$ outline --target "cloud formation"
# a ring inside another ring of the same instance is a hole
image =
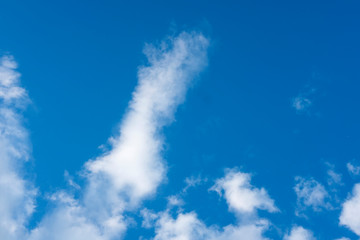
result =
[[[224,178],[218,179],[215,184],[211,189],[212,190],[217,192],[221,196],[223,193],[230,209],[235,212],[242,214],[252,214],[258,209],[266,210],[270,212],[275,212],[279,210],[275,206],[274,202],[269,196],[267,192],[264,188],[259,189],[254,187],[250,184],[251,176],[250,174],[240,172],[233,169],[228,170]]]
[[[217,226],[206,226],[197,216],[195,212],[185,213],[179,213],[175,219],[168,212],[160,213],[159,219],[156,223],[154,240],[237,240],[241,239],[252,240],[263,240],[268,239],[263,236],[263,234],[269,227],[269,223],[265,220],[250,224],[234,225],[228,225],[221,229]]]
[[[352,176],[355,176],[360,175],[360,166],[354,164],[350,162],[348,162],[347,165],[346,165],[349,172]]]
[[[34,189],[30,182],[24,179],[21,169],[22,169],[24,162],[28,160],[31,149],[28,138],[28,133],[24,127],[22,121],[22,112],[29,100],[25,89],[20,86],[20,74],[16,71],[17,65],[12,56],[3,56],[0,60],[0,150],[1,154],[0,165],[0,239],[13,240],[24,239],[26,232],[26,225],[29,218],[33,212],[35,207],[35,201],[36,189]]]
[[[207,226],[204,222],[200,220],[195,212],[184,213],[180,210],[174,218],[171,214],[171,209],[169,208],[162,212],[156,214],[145,211],[144,218],[147,224],[152,221],[155,226],[155,240],[236,240],[240,239],[255,240],[263,240],[268,239],[262,234],[269,229],[270,223],[268,220],[259,218],[256,213],[259,208],[271,212],[278,211],[273,201],[268,195],[265,189],[259,189],[254,187],[250,184],[251,174],[243,173],[235,169],[228,169],[224,177],[216,180],[215,185],[210,189],[217,192],[224,197],[230,210],[236,213],[237,220],[237,224],[232,224],[222,227],[215,225]],[[249,214],[253,214],[251,218],[248,218]]]
[[[312,232],[300,226],[296,226],[291,229],[290,234],[286,235],[284,238],[284,240],[315,240],[315,237],[314,237]]]
[[[295,177],[296,183],[294,190],[297,196],[298,208],[296,214],[300,216],[302,211],[309,207],[315,211],[319,211],[322,209],[329,209],[331,206],[327,200],[329,199],[329,195],[324,186],[317,181],[311,178],[307,179],[300,177]]]
[[[300,114],[309,113],[309,111],[313,104],[313,100],[312,99],[313,95],[316,91],[317,90],[309,85],[307,85],[303,90],[299,92],[299,93],[296,97],[292,98],[292,106],[296,111],[296,113]]]
[[[166,174],[166,165],[161,155],[164,141],[160,130],[173,120],[177,106],[184,101],[186,92],[192,81],[207,64],[207,51],[210,41],[198,32],[184,32],[177,36],[168,38],[159,46],[146,45],[145,51],[149,64],[140,68],[138,74],[138,84],[129,105],[127,113],[120,126],[119,135],[110,138],[111,150],[99,157],[86,163],[84,173],[87,182],[83,190],[81,199],[75,199],[71,194],[64,192],[55,193],[52,198],[56,207],[51,213],[47,214],[37,228],[32,231],[31,240],[44,240],[55,234],[51,239],[69,239],[69,236],[77,236],[77,240],[85,239],[97,240],[112,239],[119,236],[126,230],[129,220],[125,217],[125,212],[137,209],[142,200],[155,194],[157,188],[164,179]]]
[[[353,189],[352,195],[343,203],[342,208],[341,214],[339,219],[340,221],[340,225],[342,225],[348,227],[348,228],[359,236],[360,236],[360,217],[359,219],[360,213],[360,184],[356,184]]]
[[[107,240],[123,238],[128,227],[135,222],[129,215],[141,208],[143,200],[155,196],[158,187],[166,178],[167,167],[162,155],[164,141],[161,129],[172,122],[177,108],[184,100],[187,91],[192,82],[207,64],[207,51],[210,41],[198,32],[184,32],[177,36],[168,38],[159,46],[148,45],[145,50],[149,65],[139,68],[138,83],[128,107],[127,112],[120,125],[118,134],[109,139],[110,149],[100,156],[85,163],[82,173],[86,183],[82,186],[77,184],[67,171],[64,175],[71,189],[56,191],[48,199],[54,206],[45,215],[34,229],[27,229],[27,223],[35,208],[36,189],[23,177],[22,168],[30,153],[30,146],[27,132],[22,123],[22,113],[29,101],[26,90],[20,86],[20,74],[16,71],[17,65],[11,56],[2,57],[0,65],[0,151],[2,155],[0,161],[0,239],[53,240],[73,239],[80,240]],[[279,211],[272,199],[264,188],[257,188],[251,184],[251,174],[241,172],[237,169],[227,169],[224,177],[217,179],[210,190],[215,191],[226,201],[229,211],[235,214],[235,223],[224,226],[208,225],[198,217],[195,211],[186,212],[181,208],[187,203],[180,197],[187,193],[189,189],[209,181],[200,177],[192,177],[185,180],[186,186],[179,195],[168,196],[168,205],[164,211],[156,212],[144,209],[140,212],[144,219],[142,227],[155,229],[153,240],[236,240],[240,239],[255,240],[267,240],[266,233],[272,225],[270,220],[261,218],[259,210],[271,213]],[[323,185],[313,179],[297,177],[294,189],[297,195],[298,212],[310,207],[315,211],[331,208],[328,193]],[[360,236],[360,222],[357,217],[360,213],[360,183],[354,186],[353,194],[343,204],[340,223]],[[296,225],[284,236],[284,240],[315,240],[313,232]],[[342,177],[330,167],[328,171],[328,185],[342,185]],[[358,168],[350,163],[346,166],[353,175],[358,174]],[[306,107],[297,102],[294,107],[302,111]]]

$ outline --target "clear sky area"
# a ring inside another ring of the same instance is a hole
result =
[[[47,1],[0,0],[0,240],[279,240],[355,240],[360,238],[360,27],[360,1],[188,1],[83,1],[79,0]]]

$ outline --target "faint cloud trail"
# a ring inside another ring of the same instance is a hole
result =
[[[28,160],[31,148],[28,139],[28,132],[24,127],[22,121],[22,112],[29,101],[27,93],[20,85],[20,74],[16,71],[17,65],[12,56],[3,56],[0,60],[0,150],[1,154],[0,163],[0,239],[9,240],[13,240],[24,239],[26,232],[26,225],[29,218],[34,210],[35,206],[34,200],[36,192],[31,183],[24,179],[22,172],[24,162]]]

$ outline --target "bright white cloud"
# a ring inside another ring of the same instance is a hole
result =
[[[290,234],[285,236],[284,239],[285,240],[315,240],[315,237],[314,237],[312,232],[300,226],[296,226],[292,228]]]
[[[54,199],[57,204],[55,210],[47,215],[37,228],[32,231],[31,240],[42,240],[49,239],[50,234],[54,234],[61,239],[69,239],[69,236],[77,236],[77,240],[86,239],[112,239],[122,234],[126,230],[127,220],[123,216],[124,212],[136,209],[143,199],[155,194],[157,188],[164,179],[166,172],[166,165],[162,158],[161,154],[163,147],[163,139],[161,132],[162,127],[170,123],[173,119],[177,106],[184,101],[187,89],[192,81],[207,64],[207,49],[210,42],[203,35],[195,32],[188,33],[184,32],[177,37],[169,38],[161,44],[159,48],[149,45],[144,49],[150,65],[139,68],[138,85],[135,90],[126,115],[121,123],[119,135],[110,139],[111,149],[101,156],[85,163],[85,175],[87,182],[82,194],[83,198],[77,200],[67,194],[64,202],[63,197]]]
[[[229,209],[236,213],[238,220],[237,224],[232,224],[222,227],[216,225],[208,226],[198,218],[195,212],[183,213],[180,211],[175,218],[170,213],[169,207],[166,211],[157,214],[145,212],[144,217],[147,223],[151,220],[155,226],[155,231],[156,235],[154,240],[237,240],[241,239],[254,240],[263,240],[267,239],[263,235],[266,230],[268,230],[270,224],[268,220],[258,218],[256,214],[256,209],[263,209],[272,212],[278,211],[274,204],[274,202],[263,188],[259,189],[254,187],[250,184],[251,176],[233,169],[227,171],[225,177],[217,180],[211,190],[216,191],[226,199]],[[252,214],[253,218],[242,218],[242,215]]]
[[[185,94],[190,82],[206,64],[206,52],[208,45],[208,41],[203,35],[195,33],[183,33],[175,39],[170,39],[170,46],[160,49],[148,45],[145,51],[149,60],[150,66],[139,68],[139,84],[134,92],[127,115],[122,123],[119,137],[112,139],[112,150],[100,157],[86,164],[89,174],[89,180],[99,182],[99,177],[104,178],[110,182],[115,191],[120,192],[126,190],[126,194],[132,201],[136,201],[154,192],[159,184],[163,180],[165,172],[165,166],[161,158],[163,142],[160,131],[163,126],[171,121],[177,106],[184,101]]]
[[[71,196],[64,192],[58,192],[51,197],[51,201],[53,201],[56,206],[52,212],[48,213],[37,228],[32,231],[28,240],[41,240],[45,239],[60,240],[68,239],[85,240],[99,240],[108,239],[113,236],[108,232],[101,232],[99,226],[90,220],[87,216],[86,210]],[[124,225],[118,225],[117,227],[124,231],[126,226]]]
[[[328,210],[331,206],[329,202],[327,202],[329,195],[324,186],[315,180],[313,179],[307,179],[300,177],[296,177],[295,179],[297,183],[294,188],[295,192],[297,196],[298,210],[297,214],[306,208],[311,207],[315,211],[319,211],[324,208]]]
[[[22,124],[22,117],[21,112],[29,101],[25,89],[20,86],[20,74],[16,71],[17,65],[11,56],[5,56],[0,59],[0,150],[1,154],[0,163],[0,239],[11,240],[23,239],[26,233],[25,226],[29,217],[34,210],[35,206],[34,199],[36,191],[29,182],[24,179],[21,173],[21,169],[24,162],[28,160],[30,152],[30,145],[28,139],[28,133]]]
[[[266,240],[267,238],[263,237],[263,233],[268,229],[269,223],[265,220],[258,220],[257,222],[250,224],[244,224],[240,226],[236,225],[229,225],[221,229],[217,226],[207,226],[200,220],[194,212],[186,213],[179,213],[175,219],[167,212],[162,212],[159,216],[155,229],[156,235],[154,240],[237,240],[241,239],[252,240]]]
[[[347,227],[359,236],[360,236],[360,188],[360,184],[356,184],[353,189],[352,195],[343,203],[342,210],[340,217],[340,225],[343,225]]]
[[[264,188],[259,189],[254,187],[250,184],[251,176],[250,174],[240,172],[236,170],[232,169],[233,170],[228,170],[224,178],[218,179],[215,184],[210,190],[216,191],[220,195],[224,194],[226,200],[230,210],[240,214],[253,214],[258,209],[266,210],[270,212],[274,212],[279,210],[275,206],[274,202],[269,196],[267,192]]]

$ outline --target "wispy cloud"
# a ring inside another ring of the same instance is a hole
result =
[[[298,207],[295,213],[299,216],[303,216],[303,211],[310,208],[315,211],[319,211],[323,209],[327,209],[331,208],[331,204],[328,201],[330,197],[328,193],[323,185],[317,181],[311,178],[308,179],[300,177],[295,177],[296,183],[294,190],[297,196],[297,203]]]
[[[348,162],[347,165],[346,165],[349,172],[352,176],[355,176],[360,175],[360,166],[355,164],[356,163],[352,163],[355,161],[351,162]]]
[[[327,172],[328,178],[327,182],[329,186],[339,185],[343,185],[342,178],[342,174],[339,173],[335,171],[335,165],[332,164],[328,162],[326,162],[325,165],[326,165],[328,169]]]
[[[82,193],[83,198],[75,199],[71,194],[64,192],[59,192],[53,195],[53,199],[56,206],[52,213],[47,214],[37,228],[32,231],[30,240],[55,239],[97,240],[110,239],[120,236],[126,229],[129,221],[124,214],[128,211],[136,210],[142,200],[155,194],[158,186],[165,179],[166,171],[166,165],[161,155],[164,141],[161,132],[162,127],[170,123],[173,119],[177,106],[184,101],[187,89],[192,81],[207,64],[207,49],[210,41],[198,32],[184,32],[177,36],[168,38],[159,46],[146,45],[145,51],[149,64],[140,68],[138,74],[138,85],[135,90],[126,115],[120,126],[119,135],[110,138],[111,149],[99,157],[86,163],[84,173],[87,182]]]
[[[25,180],[21,173],[24,162],[28,160],[30,153],[30,145],[28,139],[28,133],[22,123],[22,111],[29,101],[25,89],[20,86],[20,74],[16,71],[17,65],[12,56],[3,56],[0,60],[0,150],[1,154],[0,165],[0,239],[13,240],[24,239],[26,232],[25,226],[35,207],[34,198],[36,194],[36,190],[32,187],[31,183]]]
[[[310,112],[310,108],[312,107],[313,103],[313,95],[314,95],[316,91],[317,90],[309,85],[308,85],[302,90],[301,90],[297,96],[293,98],[292,99],[291,104],[292,102],[292,107],[295,109],[298,114],[305,114],[305,113],[309,114]]]
[[[185,178],[184,182],[186,183],[186,186],[183,188],[182,193],[186,193],[190,188],[193,188],[198,186],[208,181],[208,179],[207,178],[203,178],[199,175],[197,176],[192,176]]]

